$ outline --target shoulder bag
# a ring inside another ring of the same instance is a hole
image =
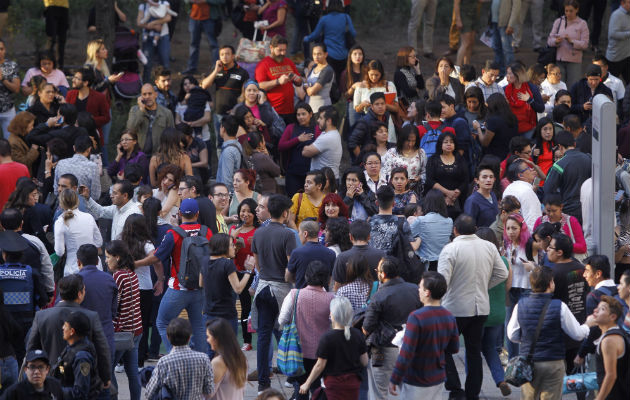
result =
[[[541,311],[536,329],[533,340],[528,353],[527,357],[519,356],[514,357],[508,361],[505,373],[505,382],[518,387],[522,386],[524,384],[533,380],[533,357],[534,351],[540,332],[546,312],[550,304],[552,299],[548,299]]]
[[[299,288],[295,295],[295,296],[291,322],[283,327],[283,331],[278,345],[277,364],[279,368],[286,376],[292,377],[304,375],[305,371],[303,360],[303,355],[296,324],[296,320],[297,302],[299,294]]]
[[[538,57],[537,62],[545,66],[551,63],[555,63],[556,59],[557,47],[555,46],[551,46],[547,45],[546,47],[542,48],[540,52]],[[561,17],[561,19],[559,23],[555,33],[558,34],[561,25],[563,19],[565,23],[565,29],[567,23],[565,17]]]

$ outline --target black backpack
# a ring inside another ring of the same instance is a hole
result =
[[[400,276],[407,282],[419,284],[423,273],[423,266],[419,258],[414,251],[403,231],[403,226],[405,221],[405,217],[399,217],[397,221],[397,232],[393,239],[392,248],[392,255],[396,257],[400,262]]]
[[[209,242],[206,237],[208,230],[207,226],[201,225],[198,235],[192,235],[179,226],[173,227],[173,231],[180,235],[183,239],[180,256],[179,270],[177,276],[180,285],[186,289],[191,290],[199,289],[199,276],[203,265],[208,263],[210,256],[210,251]]]

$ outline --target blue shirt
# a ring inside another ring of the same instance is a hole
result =
[[[494,193],[492,191],[490,200],[487,199],[476,190],[472,195],[467,198],[464,207],[464,212],[474,218],[477,227],[489,227],[496,219],[499,212],[498,207],[498,202]]]
[[[304,42],[309,42],[323,36],[323,41],[327,48],[328,55],[333,59],[338,60],[346,60],[348,53],[345,41],[345,33],[347,29],[354,38],[356,36],[356,32],[353,26],[351,18],[348,14],[336,12],[332,12],[325,15],[320,18],[314,31],[309,35],[304,38]]]
[[[77,273],[82,276],[85,286],[85,296],[84,300],[81,304],[82,307],[95,312],[99,315],[104,334],[108,341],[112,354],[114,347],[114,332],[113,319],[117,312],[117,297],[118,291],[117,286],[111,274],[100,270],[94,265],[86,265]]]
[[[305,276],[306,271],[309,263],[316,260],[320,261],[328,267],[331,276],[336,257],[336,253],[318,242],[312,242],[308,241],[300,248],[294,250],[291,254],[287,268],[291,273],[295,274],[295,288],[301,289],[307,286]]]
[[[452,232],[453,222],[451,218],[446,218],[437,213],[428,213],[427,215],[421,216],[416,219],[411,226],[411,230],[414,237],[421,237],[421,244],[419,248],[416,252],[419,257],[424,261],[434,261],[439,259],[440,252],[445,245],[449,243]]]
[[[217,182],[225,184],[230,192],[233,191],[233,176],[236,170],[240,168],[241,163],[242,145],[235,139],[223,141],[221,154],[218,162],[217,175]],[[237,145],[236,149],[233,144]]]

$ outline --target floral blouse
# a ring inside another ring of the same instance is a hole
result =
[[[408,158],[398,153],[396,148],[390,148],[382,158],[382,165],[380,175],[379,186],[383,184],[387,184],[390,178],[391,171],[397,167],[403,167],[407,169],[409,180],[416,180],[423,184],[424,184],[426,177],[426,167],[427,159],[426,154],[422,148],[418,148],[418,153],[414,156]]]

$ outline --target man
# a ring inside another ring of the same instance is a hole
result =
[[[600,301],[593,314],[595,322],[602,332],[601,338],[597,346],[596,358],[597,368],[597,378],[599,389],[596,400],[611,399],[623,399],[630,397],[630,382],[627,381],[628,371],[630,367],[630,341],[626,333],[618,326],[618,319],[624,315],[623,306],[615,299],[609,296],[602,296]]]
[[[295,122],[294,107],[294,84],[298,86],[302,85],[302,80],[294,63],[286,55],[288,43],[287,39],[279,35],[275,35],[270,42],[270,56],[268,56],[258,63],[255,73],[255,80],[259,83],[260,89],[265,91],[269,101],[276,111],[287,125]]]
[[[613,95],[611,91],[602,81],[602,71],[599,65],[590,64],[586,70],[585,77],[573,84],[570,90],[572,101],[571,112],[580,116],[582,123],[583,123],[592,116],[593,98],[599,94],[604,94],[613,100]]]
[[[105,95],[95,90],[91,89],[95,79],[93,69],[84,67],[75,73],[72,79],[73,90],[69,91],[66,96],[66,102],[75,105],[77,113],[83,112],[87,112],[92,115],[95,125],[102,138],[103,136],[102,127],[108,123],[111,118],[109,100]]]
[[[181,75],[196,75],[199,58],[200,44],[202,32],[205,34],[210,46],[211,60],[213,61],[219,58],[217,37],[220,32],[222,13],[221,7],[225,4],[225,0],[215,0],[211,2],[204,0],[190,0],[191,5],[189,21],[189,30],[191,37],[188,62],[186,70]]]
[[[456,133],[454,128],[447,126],[441,121],[442,105],[439,101],[434,100],[430,100],[425,103],[426,122],[418,126],[418,134],[419,145],[424,151],[428,159],[439,150],[437,148],[437,141],[443,132],[450,132],[455,135]]]
[[[150,399],[160,392],[162,387],[167,387],[171,393],[174,399],[193,399],[202,398],[214,391],[213,370],[210,360],[205,353],[192,350],[188,345],[193,331],[190,322],[181,318],[175,318],[168,324],[167,331],[168,339],[174,346],[165,357],[160,358],[152,373],[151,378],[146,387],[146,397]],[[173,371],[185,372],[181,374],[173,373]]]
[[[333,106],[324,106],[319,109],[317,123],[322,133],[317,138],[313,143],[304,147],[302,151],[302,156],[311,158],[311,170],[320,170],[325,167],[330,167],[333,171],[336,179],[339,179],[339,168],[343,151],[341,141],[341,136],[337,128],[339,121],[339,114]]]
[[[25,370],[26,380],[16,383],[6,389],[3,394],[2,398],[8,400],[20,400],[24,399],[41,400],[59,399],[63,398],[63,393],[61,383],[55,378],[48,375],[50,368],[50,362],[48,356],[45,351],[37,349],[29,351],[26,355],[25,362],[26,360]]]
[[[175,114],[175,110],[177,103],[177,98],[171,89],[172,80],[171,71],[159,65],[154,72],[154,82],[157,94],[156,102],[159,105],[170,110],[174,118]]]
[[[442,106],[441,119],[442,117],[445,125],[454,129],[456,137],[457,148],[459,152],[464,158],[468,162],[471,176],[474,175],[474,168],[472,156],[472,140],[473,140],[467,120],[461,117],[456,113],[455,108],[456,103],[454,97],[443,93],[439,100]]]
[[[217,233],[224,233],[228,235],[229,231],[223,215],[223,212],[228,205],[229,201],[229,195],[228,188],[225,184],[221,183],[215,183],[211,185],[210,190],[209,198],[212,202],[216,210],[216,219]],[[259,205],[262,200],[263,199],[259,198]],[[260,218],[259,216],[259,221],[263,221]]]
[[[214,85],[216,91],[214,104],[215,114],[215,132],[219,131],[222,118],[238,103],[238,98],[241,94],[243,85],[249,80],[249,73],[235,62],[235,52],[233,47],[229,45],[223,45],[219,50],[219,58],[216,62],[215,67],[211,74],[204,78],[200,85],[203,89],[208,90]]]
[[[48,142],[55,138],[60,138],[68,145],[66,151],[62,156],[62,158],[72,157],[73,155],[70,144],[74,144],[77,138],[81,136],[88,136],[88,132],[82,127],[75,126],[77,118],[77,109],[73,104],[65,103],[59,106],[57,116],[49,118],[46,122],[35,126],[31,132],[27,134],[26,141],[43,147],[47,147]]]
[[[285,272],[285,282],[295,282],[295,289],[301,289],[306,287],[305,273],[310,262],[315,261],[321,261],[328,269],[331,276],[336,257],[336,253],[319,243],[319,224],[315,221],[303,221],[299,227],[299,238],[303,246],[293,251]]]
[[[270,214],[271,220],[266,226],[258,228],[254,234],[251,246],[251,250],[254,255],[259,273],[259,283],[253,300],[252,317],[252,324],[258,332],[257,353],[258,391],[260,392],[270,387],[269,368],[269,349],[272,332],[279,340],[280,333],[274,328],[278,317],[281,306],[292,285],[285,282],[286,267],[296,244],[294,235],[285,228],[284,224],[288,218],[291,201],[283,195],[271,195],[268,200],[267,207]]]
[[[424,57],[432,59],[435,58],[433,51],[433,34],[437,4],[437,0],[411,0],[411,9],[407,35],[408,35],[408,45],[415,49],[417,48],[417,36],[419,23],[423,18],[423,53]]]
[[[23,164],[13,161],[11,157],[11,147],[9,143],[6,139],[0,139],[0,207],[4,208],[4,206],[9,196],[15,189],[17,180],[21,177],[29,177],[30,175],[27,167]]]
[[[391,395],[397,395],[396,386],[401,387],[402,398],[409,399],[433,399],[442,397],[443,387],[442,383],[446,380],[446,372],[444,368],[445,358],[445,353],[453,354],[459,352],[459,334],[455,318],[448,310],[441,306],[441,299],[447,291],[447,285],[443,276],[434,271],[428,271],[423,274],[418,291],[423,307],[411,313],[407,320],[403,343],[390,379],[389,390]]]
[[[60,207],[58,197],[64,189],[70,189],[78,193],[78,187],[79,185],[77,177],[73,173],[68,173],[59,176],[57,180],[57,198],[53,207],[54,213],[50,224],[54,224],[58,216],[62,214],[65,211]],[[83,196],[79,196],[79,205],[78,209],[83,212],[87,212],[87,207],[86,202]]]
[[[114,333],[113,318],[117,313],[118,300],[117,302],[118,292],[117,286],[111,274],[103,271],[98,268],[99,261],[97,248],[91,244],[84,244],[79,247],[76,254],[79,271],[78,273],[83,279],[86,293],[83,301],[81,304],[82,307],[95,312],[99,315],[102,327],[112,353],[112,359],[114,354]]]
[[[575,114],[569,114],[563,117],[562,124],[564,130],[569,131],[572,135],[575,140],[576,148],[581,152],[587,154],[592,154],[592,135],[587,132],[582,125],[581,121],[579,116]],[[560,133],[560,131],[556,131],[556,135]]]
[[[540,201],[536,195],[533,185],[536,173],[527,161],[522,159],[517,159],[508,167],[507,177],[511,182],[504,191],[503,197],[510,195],[515,197],[521,205],[521,213],[527,225],[529,231],[533,233],[533,227],[537,219],[542,216],[542,209]]]
[[[610,64],[610,68],[612,73],[617,76],[623,76],[624,80],[626,84],[630,83],[630,0],[621,0],[618,8],[612,12],[608,24],[608,44],[606,52],[606,58]]]
[[[505,94],[502,88],[497,85],[496,80],[500,73],[501,66],[497,63],[491,60],[486,60],[484,67],[482,69],[482,74],[475,82],[476,86],[480,88],[484,96],[484,99],[486,102],[489,96],[495,93]]]
[[[610,73],[609,68],[608,62],[604,56],[600,54],[595,54],[592,61],[594,65],[598,65],[601,69],[602,74],[602,78],[601,80],[605,86],[606,86],[611,90],[613,97],[613,102],[617,105],[618,109],[621,109],[621,103],[625,95],[625,90],[624,83],[617,77]]]
[[[105,384],[105,388],[109,387],[112,369],[110,349],[97,313],[84,308],[80,306],[85,297],[85,288],[82,277],[76,273],[64,277],[58,283],[58,290],[61,301],[51,308],[41,310],[36,313],[27,343],[26,350],[44,349],[49,355],[51,359],[57,360],[65,346],[62,334],[62,328],[64,321],[71,312],[76,311],[83,313],[89,318],[90,324],[88,339],[94,344],[97,355],[97,363],[98,373],[101,379]]]
[[[220,156],[218,162],[217,175],[217,182],[225,184],[230,192],[233,191],[233,176],[236,171],[243,166],[243,148],[236,138],[239,126],[235,117],[231,115],[227,115],[222,119],[220,129],[220,136],[223,140]]]
[[[57,182],[62,175],[71,174],[75,176],[78,180],[79,186],[84,186],[89,188],[92,199],[97,200],[101,197],[101,187],[99,171],[98,165],[89,159],[92,148],[92,141],[87,135],[83,135],[76,138],[73,146],[75,153],[71,158],[59,160],[55,169],[54,186],[54,191],[58,191]]]
[[[90,197],[90,190],[84,186],[79,186],[79,194],[83,196],[87,201],[87,207],[90,214],[96,219],[101,218],[108,219],[112,219],[112,223],[110,240],[115,240],[120,239],[125,222],[128,216],[132,214],[141,214],[138,204],[133,199],[134,188],[128,180],[123,180],[116,183],[112,186],[110,197],[112,201],[112,205],[103,207]]]
[[[389,111],[387,111],[384,92],[375,92],[370,95],[370,105],[367,113],[360,118],[356,123],[348,140],[348,147],[353,157],[358,157],[363,147],[370,144],[376,144],[372,134],[375,129],[378,122],[386,124],[389,132],[389,138],[394,138],[396,133]]]
[[[393,255],[394,247],[393,249],[394,241],[398,235],[398,231],[401,230],[404,236],[410,243],[414,251],[418,249],[420,245],[420,238],[414,238],[408,223],[404,218],[393,215],[394,198],[395,198],[394,190],[390,185],[379,188],[376,195],[379,208],[379,213],[371,217],[369,222],[371,226],[370,237],[369,243],[371,247],[382,250],[388,255]]]
[[[529,9],[530,13],[531,25],[533,37],[532,48],[536,53],[546,47],[547,37],[543,25],[544,0],[521,0],[516,23],[514,26],[514,42],[513,46],[516,48],[520,48],[523,35],[525,20]]]
[[[417,294],[418,286],[404,281],[400,276],[401,265],[395,257],[385,256],[380,262],[377,268],[378,279],[380,283],[378,291],[372,295],[370,302],[366,311],[362,329],[366,339],[383,324],[388,324],[396,330],[400,330],[411,312],[423,306]],[[390,342],[376,342],[372,351],[372,357],[368,366],[368,379],[370,399],[387,399],[389,382],[398,355],[399,349]]]
[[[481,340],[483,333],[483,327],[490,311],[488,289],[494,287],[508,278],[508,272],[495,245],[475,235],[476,228],[473,218],[462,213],[455,221],[453,231],[455,239],[443,248],[438,261],[438,272],[444,276],[448,288],[442,302],[443,307],[450,311],[456,318],[458,330],[465,338],[467,372],[465,387],[465,394],[468,399],[478,398],[481,388],[483,373],[481,354]],[[454,360],[450,354],[446,354],[446,368],[447,374],[446,389],[456,396],[461,396],[463,393]]]
[[[591,157],[581,152],[575,148],[575,140],[569,132],[561,131],[555,136],[555,141],[563,155],[563,157],[555,163],[549,171],[543,189],[545,194],[549,194],[558,192],[562,195],[563,212],[569,215],[576,217],[581,223],[582,217],[580,198],[580,190],[581,186],[585,180],[591,177]]]
[[[205,333],[202,314],[203,298],[203,292],[200,288],[194,289],[186,289],[178,279],[181,263],[181,258],[187,254],[182,254],[184,238],[173,229],[169,229],[155,253],[135,262],[136,267],[152,265],[160,261],[164,264],[170,260],[171,270],[167,291],[161,301],[157,317],[156,325],[167,351],[171,349],[171,344],[168,340],[167,327],[172,320],[176,318],[185,308],[193,328],[193,338],[194,348],[198,351],[204,351],[207,345],[204,340]],[[212,231],[197,222],[199,214],[198,203],[193,199],[186,199],[181,202],[179,212],[182,222],[179,227],[185,231],[188,236],[200,236],[204,230],[207,241],[212,237]],[[157,279],[161,283],[164,279],[164,274],[160,274]]]
[[[258,197],[258,204],[255,211],[259,221],[260,221],[260,227],[268,226],[271,221],[271,215],[268,209],[268,202],[273,193],[264,193]],[[286,229],[292,232],[295,238],[296,248],[298,248],[302,245],[300,241],[299,233],[295,222],[295,215],[290,209],[290,215],[284,225]]]
[[[140,96],[137,100],[137,104],[130,109],[128,118],[126,128],[136,132],[138,135],[138,144],[142,150],[148,157],[158,149],[159,139],[165,128],[174,127],[174,121],[172,112],[168,109],[156,103],[157,95],[156,89],[150,83],[145,83],[142,87]]]
[[[348,260],[358,257],[363,257],[367,260],[373,280],[377,280],[377,275],[376,270],[379,262],[385,256],[385,252],[379,249],[374,248],[369,245],[371,227],[370,223],[364,220],[354,220],[350,226],[350,237],[353,247],[339,254],[335,260],[333,272],[334,290],[335,291],[344,284],[348,283],[346,279],[347,265]]]
[[[199,178],[195,176],[185,176],[180,182],[178,189],[178,194],[181,200],[191,198],[197,201],[199,209],[199,223],[206,226],[211,230],[213,234],[217,233],[217,218],[215,206],[211,200],[207,197],[203,196],[203,187]]]

